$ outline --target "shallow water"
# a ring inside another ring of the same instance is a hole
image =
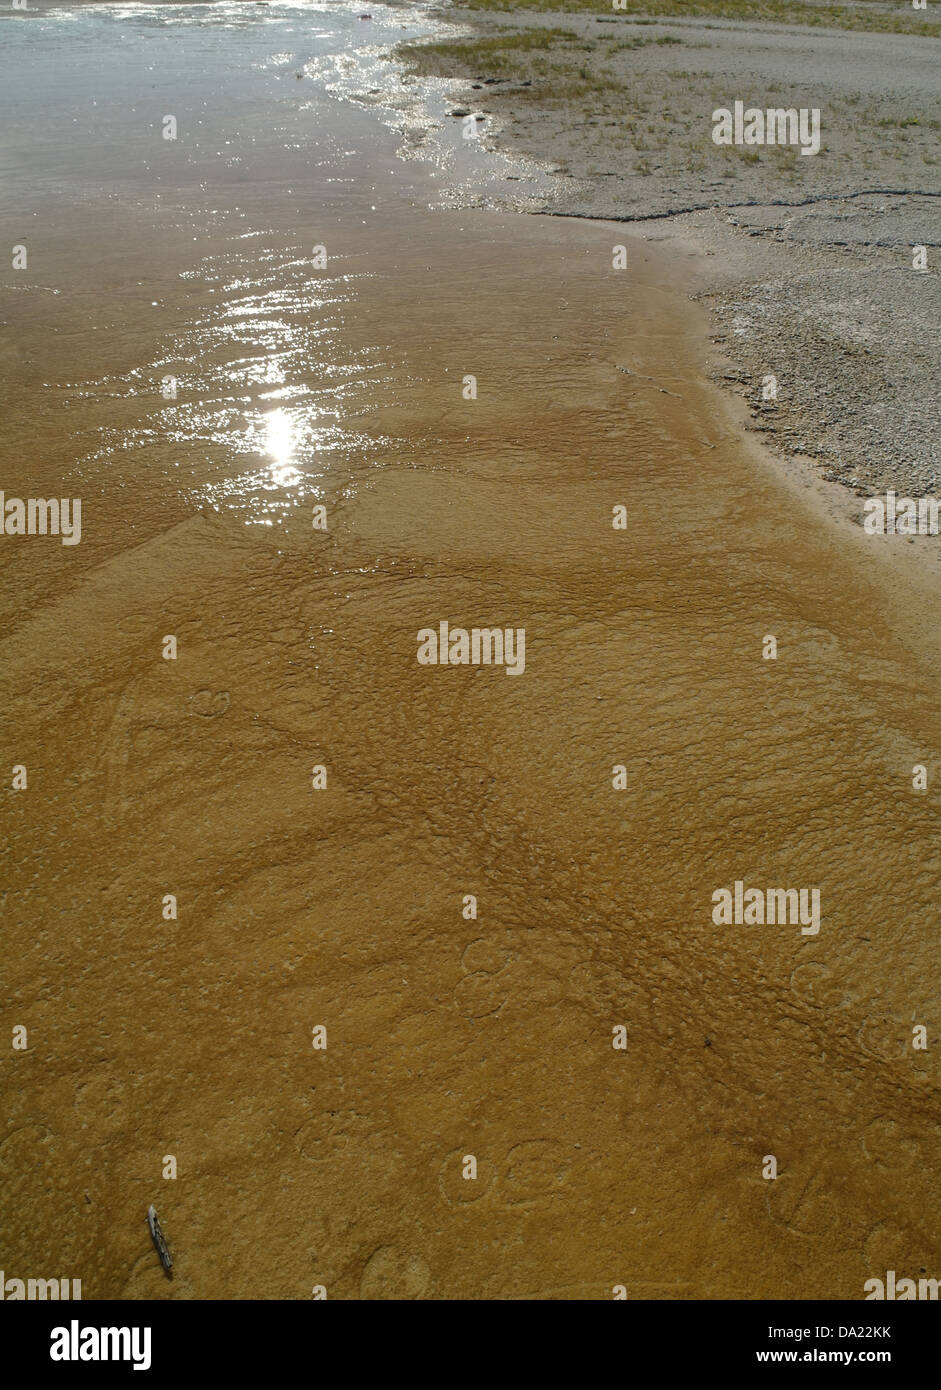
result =
[[[438,208],[441,165],[398,158],[399,136],[377,111],[330,93],[343,62],[378,72],[376,47],[402,35],[401,11],[360,22],[353,6],[97,7],[2,21],[2,77],[30,119],[3,131],[1,245],[29,242],[29,271],[2,270],[4,430],[1,480],[7,496],[82,496],[83,541],[0,537],[7,761],[29,766],[29,790],[6,795],[5,1018],[29,1027],[29,1051],[5,1059],[4,1269],[82,1277],[84,1297],[307,1297],[318,1283],[333,1297],[607,1297],[618,1283],[633,1297],[860,1297],[867,1277],[937,1271],[936,766],[938,656],[929,594],[835,529],[746,446],[704,377],[705,325],[689,305],[690,265],[632,239],[626,273],[610,266],[622,229]],[[440,622],[526,628],[526,671],[418,665],[415,633]],[[714,926],[711,893],[734,883],[821,887],[822,928]],[[143,1223],[154,1201],[176,1261],[166,1283]],[[910,790],[913,763],[929,766],[928,792]],[[178,115],[178,141],[159,138],[164,114]],[[917,1022],[929,1027],[929,1051],[911,1050]],[[778,660],[760,659],[766,633],[777,635]],[[313,765],[327,765],[327,790],[311,789]],[[311,528],[313,505],[327,507],[328,531]],[[777,1156],[777,1182],[761,1179],[764,1155]],[[627,506],[628,530],[611,529],[614,505]],[[461,1178],[464,1154],[478,1157],[478,1179]]]

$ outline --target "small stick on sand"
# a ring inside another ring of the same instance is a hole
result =
[[[162,1265],[168,1275],[172,1275],[172,1258],[155,1210],[154,1205],[149,1205],[147,1212],[147,1221],[151,1236]]]

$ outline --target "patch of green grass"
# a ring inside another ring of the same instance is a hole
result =
[[[778,172],[784,174],[795,173],[798,167],[797,152],[793,147],[776,147],[772,148],[771,153],[777,165]]]
[[[531,30],[507,30],[492,36],[427,42],[419,40],[398,44],[397,55],[415,75],[478,79],[495,76],[507,81],[529,80],[531,85],[515,93],[516,98],[532,102],[550,102],[625,92],[624,82],[603,63],[617,51],[655,45],[684,43],[683,39],[632,36],[602,50],[573,31],[559,28]],[[592,53],[591,63],[578,61],[582,51]]]
[[[672,43],[684,44],[685,40],[668,36],[655,38],[649,38],[638,36],[632,36],[622,40],[612,39],[615,44],[613,52],[629,51],[652,45],[660,45]]]
[[[426,62],[429,66],[452,62],[466,65],[474,58],[481,67],[506,62],[510,57],[537,52],[543,52],[580,42],[579,36],[572,30],[554,27],[528,31],[514,30],[483,38],[407,43],[399,47],[416,63]]]
[[[598,51],[570,30],[556,28],[530,31],[509,31],[496,36],[430,42],[416,41],[398,45],[397,54],[414,74],[455,77],[467,79],[497,76],[507,81],[527,80],[532,84],[517,91],[514,97],[533,103],[583,100],[587,97],[602,98],[615,91],[622,92],[623,86],[610,70],[599,64],[591,65],[578,61],[583,50]]]
[[[541,79],[562,76],[571,77],[572,67],[580,52],[592,48],[571,31],[559,28],[528,31],[515,30],[488,37],[427,42],[418,40],[397,45],[396,53],[413,74],[424,76],[442,76],[464,78],[498,77],[504,80],[537,79],[527,93],[535,99],[541,90]],[[600,86],[597,77],[584,82],[586,89]],[[553,62],[553,58],[561,59],[561,64]]]
[[[893,12],[881,8],[865,9],[838,3],[815,5],[804,4],[797,0],[625,0],[625,9],[616,11],[597,0],[527,0],[523,5],[516,0],[455,0],[455,8],[492,11],[510,11],[524,9],[543,11],[594,12],[598,17],[631,18],[635,16],[723,18],[881,32],[910,33],[941,37],[941,24],[921,17],[910,9]]]

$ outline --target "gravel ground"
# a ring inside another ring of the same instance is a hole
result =
[[[521,157],[518,176],[505,171],[495,193],[492,168],[482,175],[476,201],[507,203],[540,214],[616,219],[651,237],[692,241],[704,255],[703,297],[716,315],[717,336],[731,364],[720,377],[749,400],[756,426],[787,452],[810,455],[824,475],[866,494],[890,487],[918,495],[938,487],[937,418],[941,243],[941,86],[937,79],[941,39],[921,35],[851,32],[762,23],[600,16],[561,10],[485,13],[454,6],[439,13],[451,23],[445,41],[403,54],[411,71],[448,95],[453,111],[482,114],[482,149]],[[712,111],[738,100],[747,106],[817,108],[821,111],[822,150],[811,157],[789,148],[718,146],[712,141]],[[775,375],[778,399],[762,401],[762,381]],[[927,270],[912,268],[915,246],[927,246]],[[463,197],[475,201],[473,183],[464,179]],[[525,197],[527,170],[533,191]]]

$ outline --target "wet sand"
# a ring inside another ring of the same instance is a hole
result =
[[[631,1298],[861,1298],[866,1278],[939,1271],[935,864],[939,654],[930,584],[888,549],[848,536],[759,452],[707,377],[708,321],[689,297],[694,270],[608,224],[433,210],[432,169],[396,161],[394,140],[377,121],[343,108],[350,139],[325,159],[338,191],[326,273],[311,268],[309,222],[273,193],[242,232],[222,219],[160,237],[160,256],[104,228],[82,263],[53,256],[29,307],[36,338],[15,334],[2,478],[8,495],[84,495],[82,544],[2,537],[6,762],[29,765],[29,790],[5,796],[4,1019],[29,1027],[29,1051],[5,1054],[3,1269],[83,1278],[84,1298],[307,1298],[318,1284],[333,1298],[606,1298],[622,1283]],[[441,621],[526,628],[526,672],[419,666],[415,634]],[[714,926],[712,893],[735,882],[821,888],[822,928]],[[176,1260],[172,1284],[160,1270],[142,1218],[154,1201]],[[629,271],[611,269],[611,245],[628,240]],[[928,764],[928,792],[911,791],[913,763]],[[159,380],[178,371],[178,401],[160,398]],[[928,1026],[929,1051],[912,1051],[912,1024]],[[2,316],[20,312],[7,274]],[[316,503],[327,506],[327,533],[311,528]],[[180,643],[175,663],[160,656],[167,633]],[[160,915],[166,893],[178,897],[177,921]],[[761,660],[767,633],[778,639],[778,660]]]

